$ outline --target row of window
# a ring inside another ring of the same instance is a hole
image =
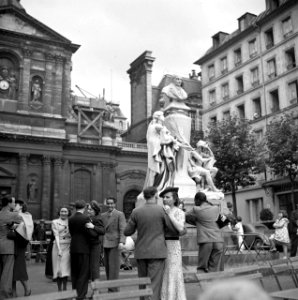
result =
[[[266,113],[271,113],[278,112],[280,109],[280,98],[278,89],[275,89],[269,92],[269,111]],[[288,87],[287,87],[289,98],[290,105],[291,104],[297,103],[298,93],[298,83],[296,79],[295,81],[288,83]],[[263,114],[261,102],[261,98],[257,96],[257,98],[252,99],[252,114],[251,119],[257,119],[263,116]],[[236,108],[239,118],[249,118],[245,110],[245,104],[241,104],[236,107]],[[229,118],[231,113],[230,110],[227,110],[223,112],[223,119],[225,119]],[[212,122],[216,122],[218,117],[214,116],[210,118],[211,123]]]
[[[282,20],[282,30],[284,38],[286,38],[293,33],[293,27],[291,18],[290,16]],[[269,49],[274,46],[275,43],[273,27],[272,27],[264,32],[264,36],[265,44],[266,49]],[[248,42],[248,46],[249,58],[255,57],[258,53],[257,40],[254,38]],[[237,67],[242,64],[242,50],[240,46],[239,48],[235,49],[233,54],[234,60],[234,66]],[[228,60],[227,56],[220,58],[220,69],[222,75],[228,72]],[[215,78],[215,64],[213,63],[208,66],[208,76],[210,82]]]
[[[286,71],[296,67],[295,49],[293,47],[285,51],[286,67]],[[276,57],[267,60],[267,79],[270,80],[274,78],[278,75],[276,64]],[[260,85],[260,76],[259,67],[257,66],[250,69],[250,82],[251,86],[248,88],[253,88]],[[235,77],[236,83],[236,95],[241,95],[244,91],[244,84],[243,75]],[[221,85],[221,99],[226,100],[230,98],[230,91],[229,84],[230,83],[226,82]],[[211,106],[216,104],[216,89],[209,90],[209,103]]]

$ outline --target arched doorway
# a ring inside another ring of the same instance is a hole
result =
[[[125,195],[123,201],[123,212],[125,216],[125,217],[127,220],[130,216],[132,211],[135,207],[135,205],[137,197],[140,193],[140,191],[136,190],[129,190]]]

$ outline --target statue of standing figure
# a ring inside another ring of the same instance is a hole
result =
[[[179,143],[177,139],[173,137],[164,125],[164,116],[162,111],[157,111],[153,114],[153,118],[148,127],[146,136],[147,140],[148,156],[148,167],[144,187],[153,186],[157,187],[159,191],[160,190],[173,185],[175,170],[176,158],[176,154],[179,149]]]

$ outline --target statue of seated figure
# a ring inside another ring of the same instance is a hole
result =
[[[200,140],[197,144],[196,150],[190,152],[190,156],[188,169],[188,173],[191,178],[196,182],[197,190],[198,191],[206,190],[207,191],[209,190],[213,192],[221,192],[214,185],[213,179],[216,174],[218,169],[214,167],[215,159],[213,153],[206,142]]]

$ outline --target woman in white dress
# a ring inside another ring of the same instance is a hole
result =
[[[177,232],[166,232],[165,236],[167,248],[167,256],[163,278],[161,293],[161,300],[186,300],[185,288],[183,274],[182,263],[181,244],[180,246],[179,236],[185,233],[185,213],[178,207],[179,203],[178,193],[178,188],[173,187],[169,187],[164,190],[160,195],[163,200],[164,208]]]
[[[52,229],[55,239],[53,245],[52,255],[53,275],[53,279],[57,281],[58,291],[67,290],[67,279],[70,274],[70,245],[71,237],[69,231],[68,218],[71,214],[71,211],[66,207],[62,206],[59,211],[59,218],[52,221]]]

